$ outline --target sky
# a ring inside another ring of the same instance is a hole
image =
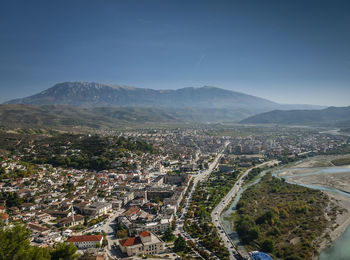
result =
[[[35,94],[60,82],[73,81],[88,81],[157,89],[175,89],[189,87],[213,86],[259,96],[279,103],[345,106],[350,105],[350,1],[324,0],[263,0],[226,0],[94,0],[30,0],[1,0],[0,13],[0,102]]]

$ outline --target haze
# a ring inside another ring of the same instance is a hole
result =
[[[0,83],[1,93],[0,102],[34,94],[59,82],[70,81],[91,81],[148,88],[171,89],[209,85],[242,92],[282,103],[348,106],[350,94],[350,30],[349,1],[228,1],[153,1],[85,1],[3,1],[0,11]]]

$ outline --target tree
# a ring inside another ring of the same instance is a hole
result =
[[[118,230],[117,233],[117,237],[120,238],[124,238],[128,237],[128,231],[125,229],[120,229],[122,230]]]
[[[25,259],[30,260],[46,260],[51,259],[50,250],[49,248],[42,248],[34,246],[29,249],[28,254],[27,254]]]
[[[175,235],[173,234],[171,229],[169,229],[171,228],[167,229],[162,237],[163,240],[167,242],[170,241],[174,240],[175,239]]]
[[[187,251],[188,249],[185,239],[181,236],[177,236],[179,237],[175,240],[174,245],[174,251],[177,252],[183,251]]]
[[[269,253],[273,252],[274,246],[274,244],[272,240],[268,239],[264,240],[264,241],[261,246],[260,251],[264,252]]]
[[[15,260],[26,259],[28,253],[30,249],[30,240],[29,242],[30,232],[24,226],[16,225],[12,228],[4,228],[4,226],[0,226],[0,260]]]
[[[78,258],[80,254],[76,254],[77,248],[74,244],[70,243],[60,243],[55,249],[50,252],[51,256],[51,260],[74,260]]]

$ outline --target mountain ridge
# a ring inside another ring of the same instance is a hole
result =
[[[240,123],[249,124],[274,124],[297,125],[295,124],[304,125],[311,125],[334,126],[345,127],[350,126],[350,106],[344,107],[332,107],[334,106],[319,110],[275,110],[251,116],[247,118],[240,121]]]
[[[15,99],[3,103],[6,104],[20,104],[43,105],[57,105],[57,104],[82,107],[144,107],[167,108],[205,108],[246,109],[253,113],[257,113],[269,111],[275,109],[282,109],[286,107],[290,108],[296,106],[299,108],[312,107],[308,105],[282,105],[266,99],[238,92],[211,86],[205,86],[197,88],[191,87],[176,89],[158,90],[147,88],[140,88],[92,82],[63,82],[55,85],[43,91],[28,97]]]

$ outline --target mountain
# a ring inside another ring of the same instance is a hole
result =
[[[50,88],[37,94],[25,98],[21,98],[5,102],[5,104],[20,104],[43,105],[58,105],[56,104],[75,106],[87,108],[92,107],[144,107],[167,108],[192,108],[245,109],[253,113],[282,108],[281,105],[265,99],[228,90],[207,86],[199,88],[185,88],[174,90],[157,90],[96,83],[78,82],[67,82],[57,84]]]
[[[350,126],[350,106],[346,107],[330,107],[325,109],[319,110],[290,110],[286,111],[276,110],[252,116],[245,119],[239,123],[258,124],[274,124],[297,125],[315,125],[330,126],[345,127]]]

